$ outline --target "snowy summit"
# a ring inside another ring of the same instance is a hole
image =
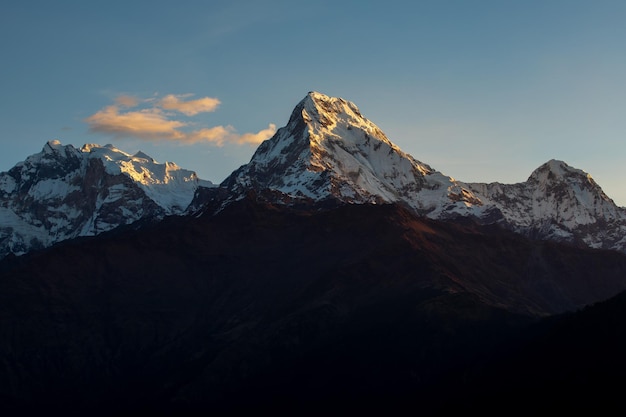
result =
[[[480,224],[494,224],[533,238],[556,240],[597,248],[626,251],[626,209],[616,206],[589,174],[557,160],[550,160],[535,170],[525,182],[514,184],[488,183],[464,183],[442,173],[401,150],[372,122],[364,117],[354,103],[311,91],[295,107],[287,124],[259,146],[249,162],[235,171],[217,187],[173,163],[159,163],[142,152],[130,155],[110,145],[104,146],[89,144],[79,149],[54,141],[48,142],[40,153],[31,156],[0,176],[0,258],[10,253],[21,254],[72,237],[94,235],[141,219],[154,220],[169,215],[200,215],[205,212],[214,213],[232,202],[255,194],[280,204],[297,204],[301,207],[314,207],[327,202],[346,204],[376,204],[399,203],[426,217],[441,220],[468,218]]]
[[[525,235],[575,243],[598,248],[626,250],[626,210],[615,205],[588,174],[561,161],[551,160],[534,171],[526,182],[516,184],[484,183],[464,183],[444,174],[417,160],[394,145],[376,125],[361,115],[356,105],[341,98],[333,98],[317,92],[310,92],[295,108],[286,126],[278,130],[274,136],[260,145],[248,164],[241,167],[221,184],[239,199],[249,190],[270,191],[280,200],[287,202],[296,200],[321,201],[330,199],[348,203],[383,203],[400,202],[414,209],[417,213],[436,219],[467,217],[484,224],[496,223]]]
[[[110,145],[103,146],[88,144],[79,149],[71,145],[62,145],[57,139],[46,143],[41,152],[30,156],[7,172],[0,173],[0,258],[10,253],[22,254],[33,249],[46,247],[59,241],[79,236],[93,235],[145,218],[151,219],[184,212],[191,201],[197,188],[201,186],[212,186],[210,182],[198,179],[195,173],[168,162],[161,164],[142,153],[130,155]]]
[[[423,214],[442,208],[442,199],[450,205],[461,209],[480,202],[469,190],[465,189],[453,179],[442,174],[404,152],[389,140],[375,124],[362,116],[356,105],[343,99],[330,97],[317,92],[310,92],[295,108],[286,126],[278,130],[274,137],[261,144],[249,163],[233,173],[223,184],[236,191],[252,188],[257,190],[270,189],[298,198],[317,200],[334,199],[354,203],[403,201]]]

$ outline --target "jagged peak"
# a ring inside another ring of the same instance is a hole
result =
[[[42,152],[48,154],[61,151],[65,148],[64,147],[61,142],[57,139],[52,139],[54,140],[47,141],[42,150]]]
[[[279,129],[274,137],[261,144],[248,164],[243,166],[222,183],[227,187],[236,183],[244,189],[252,187],[260,189],[266,188],[280,191],[286,194],[316,199],[324,199],[331,195],[350,201],[397,201],[401,195],[412,195],[425,186],[424,176],[433,173],[432,168],[416,160],[390,141],[374,123],[363,117],[355,104],[342,98],[332,97],[312,90],[297,104],[287,125]]]
[[[578,199],[587,201],[589,197],[583,197],[584,194],[611,204],[609,205],[615,205],[614,201],[604,193],[602,189],[595,181],[590,174],[580,169],[575,168],[560,160],[552,159],[543,164],[533,172],[529,178],[528,183],[541,187],[559,187],[564,186],[570,188],[574,194],[576,194]]]
[[[62,145],[61,141],[57,139],[54,139],[49,141],[45,144],[48,145],[50,147],[58,147],[62,146]]]
[[[156,162],[154,159],[145,153],[141,151],[137,151],[133,156],[133,158],[142,159],[144,159],[150,162]]]
[[[308,106],[335,106],[339,108],[346,106],[349,106],[356,109],[356,105],[353,103],[342,98],[330,96],[316,91],[309,91],[305,97],[302,101]]]
[[[77,152],[75,148],[71,145],[63,145],[58,139],[54,139],[46,142],[40,153],[32,155],[27,159],[33,161],[43,157],[45,160],[61,158],[67,158],[73,155]]]
[[[109,144],[103,145],[92,143],[87,143],[89,144],[85,144],[81,147],[81,151],[86,153],[90,153],[94,151],[103,150],[109,150],[117,152],[121,152],[126,153],[113,146],[115,145]]]
[[[98,144],[88,143],[89,144],[85,144],[80,148],[81,152],[88,153],[93,149],[101,148],[102,146]]]
[[[383,142],[397,152],[403,153],[397,146],[390,141],[378,126],[363,116],[357,106],[352,102],[339,97],[332,97],[316,91],[311,91],[299,102],[292,113],[287,127],[291,132],[296,133],[296,137],[301,137],[307,140],[307,144],[315,148],[328,140],[344,142],[345,139],[356,139],[359,135],[368,140],[372,138],[374,142]]]
[[[332,97],[315,91],[311,91],[296,105],[290,117],[289,122],[290,125],[303,123],[310,125],[311,123],[325,125],[331,124],[333,119],[342,114],[354,120],[359,120],[363,118],[359,110],[355,104],[342,98]]]
[[[566,178],[573,177],[584,178],[584,179],[593,181],[591,175],[584,171],[573,167],[561,160],[551,159],[550,160],[538,167],[529,177],[529,181],[562,180]]]
[[[91,143],[93,144],[86,144],[81,147],[81,152],[89,154],[89,158],[99,158],[107,161],[124,160],[128,160],[132,158],[131,155],[117,148],[111,144],[101,145]]]
[[[86,144],[85,144],[81,147],[81,151],[87,153],[91,152],[94,150],[103,149],[110,150],[118,152],[124,152],[119,149],[113,145],[111,144],[102,145],[93,143],[88,143]]]
[[[316,121],[324,125],[332,123],[331,119],[338,117],[338,116],[349,120],[354,123],[359,123],[365,120],[361,114],[358,108],[354,103],[339,97],[333,97],[314,91],[310,91],[296,108],[296,115],[304,118],[306,122]]]

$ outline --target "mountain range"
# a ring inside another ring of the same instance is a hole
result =
[[[588,174],[561,161],[551,160],[537,168],[524,183],[507,185],[495,182],[488,184],[462,182],[445,175],[405,153],[392,143],[377,126],[362,116],[355,104],[311,91],[295,108],[286,127],[279,130],[273,138],[261,144],[249,163],[238,169],[221,184],[238,196],[250,189],[260,192],[271,190],[288,199],[312,200],[317,202],[332,199],[348,203],[402,203],[413,209],[417,214],[436,219],[470,218],[482,224],[498,224],[527,236],[582,244],[596,248],[626,250],[626,209],[616,206]]]
[[[351,204],[401,203],[423,216],[440,220],[466,218],[481,224],[495,224],[533,238],[554,240],[597,248],[626,251],[626,209],[616,205],[587,173],[557,160],[550,160],[536,169],[525,182],[516,184],[462,182],[446,175],[417,160],[394,145],[376,125],[362,116],[354,103],[311,91],[295,108],[286,126],[278,130],[275,136],[260,145],[249,163],[236,170],[218,186],[170,162],[160,164],[141,152],[132,156],[110,145],[103,146],[88,144],[79,149],[53,141],[48,142],[40,153],[31,156],[0,176],[0,258],[10,253],[18,255],[75,237],[92,235],[141,220],[158,220],[167,215],[178,215],[206,210],[206,204],[218,198],[224,206],[251,191],[285,204],[322,204],[331,200]]]
[[[6,412],[50,411],[114,414],[150,413],[168,415],[271,411],[275,414],[338,413],[372,410],[397,413],[408,408],[424,416],[471,410],[487,415],[524,413],[545,405],[554,412],[597,411],[604,405],[623,410],[617,398],[626,364],[619,349],[626,346],[619,320],[626,319],[626,209],[617,206],[587,173],[554,159],[538,167],[523,184],[469,183],[451,178],[400,150],[350,102],[311,91],[295,108],[287,124],[259,146],[249,163],[238,168],[220,184],[213,184],[170,162],[160,163],[140,152],[132,156],[112,146],[86,145],[79,149],[54,140],[0,177],[0,404]]]

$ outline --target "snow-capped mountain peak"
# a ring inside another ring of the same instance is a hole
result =
[[[495,208],[502,216],[501,221],[511,229],[527,235],[561,241],[577,242],[593,247],[626,250],[626,210],[617,206],[603,191],[590,175],[584,171],[570,166],[563,161],[553,159],[540,166],[532,172],[527,181],[515,184],[468,184],[469,188],[479,196],[487,206]]]
[[[269,191],[279,200],[290,202],[296,199],[319,201],[330,199],[351,203],[400,202],[429,217],[439,219],[470,217],[482,223],[497,223],[526,235],[585,244],[589,246],[626,250],[626,211],[615,205],[587,173],[556,159],[550,160],[535,170],[525,183],[501,184],[464,183],[444,174],[417,160],[394,145],[378,127],[362,115],[357,106],[347,100],[327,96],[318,92],[310,92],[295,108],[286,126],[278,130],[275,136],[261,144],[249,163],[233,173],[222,185],[236,197],[245,195],[248,190]]]
[[[155,219],[174,214],[182,214],[192,200],[198,187],[211,187],[211,182],[198,179],[195,173],[168,162],[161,164],[143,153],[130,155],[110,145],[87,144],[78,149],[71,145],[63,145],[57,139],[46,143],[41,152],[30,156],[7,172],[0,173],[0,258],[9,253],[22,254],[32,249],[46,247],[59,241],[74,237],[93,235],[142,219]]]
[[[528,178],[527,185],[534,190],[535,197],[544,201],[551,201],[562,206],[566,204],[575,205],[577,214],[574,221],[578,224],[596,223],[598,215],[613,221],[621,217],[620,210],[593,179],[591,175],[582,170],[570,166],[563,161],[553,159],[539,166]]]
[[[80,150],[90,158],[96,158],[102,161],[107,172],[112,175],[124,174],[129,177],[144,190],[148,196],[170,214],[178,214],[183,212],[192,200],[195,191],[198,186],[211,187],[212,183],[198,178],[195,172],[181,168],[173,162],[159,163],[146,154],[140,151],[133,155],[124,152],[109,144],[104,146],[93,144],[86,144]]]
[[[274,136],[261,144],[249,163],[233,173],[222,185],[242,195],[249,189],[277,191],[292,198],[311,199],[317,201],[332,199],[353,203],[376,202],[403,202],[424,213],[440,208],[442,199],[451,205],[465,206],[480,202],[471,192],[452,179],[434,170],[429,166],[415,159],[391,142],[378,126],[363,116],[355,104],[343,99],[331,97],[317,92],[310,92],[295,108],[286,126],[278,130]]]
[[[467,217],[484,224],[495,223],[527,236],[571,242],[597,248],[626,250],[626,209],[616,206],[589,174],[556,159],[550,160],[532,172],[527,181],[515,184],[461,182],[434,169],[401,150],[372,122],[363,116],[353,102],[311,91],[295,107],[286,125],[259,146],[249,162],[234,172],[218,187],[171,162],[159,163],[141,151],[131,155],[111,145],[86,144],[79,149],[55,140],[46,143],[41,152],[30,156],[6,173],[0,173],[0,257],[12,252],[17,254],[73,237],[91,235],[142,219],[158,219],[167,215],[212,212],[248,195],[259,195],[281,204],[299,203],[307,206],[326,201],[354,204],[401,203],[423,216],[444,220]]]
[[[57,155],[63,157],[67,157],[68,155],[66,151],[74,151],[73,147],[69,148],[62,145],[60,141],[56,139],[47,142],[42,149],[42,153],[45,155]]]
[[[559,181],[566,180],[568,177],[573,178],[586,178],[591,179],[591,176],[582,170],[569,166],[566,162],[559,160],[551,159],[534,170],[529,177],[527,181],[535,181],[539,183],[544,183],[550,181]]]

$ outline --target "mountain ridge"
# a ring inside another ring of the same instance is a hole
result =
[[[288,123],[271,138],[261,144],[249,162],[232,173],[220,186],[240,196],[250,190],[274,192],[276,198],[292,205],[294,199],[320,201],[333,199],[348,203],[382,203],[399,202],[407,205],[421,215],[436,219],[450,219],[469,218],[482,224],[497,224],[530,237],[554,240],[599,248],[626,251],[626,209],[616,205],[587,173],[556,159],[549,160],[533,171],[525,182],[513,184],[463,182],[448,176],[417,160],[394,145],[376,125],[361,115],[356,105],[343,99],[330,97],[317,92],[310,92],[294,109]],[[196,201],[194,207],[202,204]]]
[[[514,233],[426,218],[399,204],[346,204],[323,210],[300,210],[280,203],[264,203],[246,196],[214,215],[169,217],[141,228],[124,227],[93,237],[69,240],[44,250],[0,261],[0,394],[2,404],[35,405],[44,409],[103,410],[106,416],[145,406],[172,410],[165,415],[185,415],[186,410],[202,412],[242,408],[281,407],[287,397],[291,411],[335,399],[345,406],[365,405],[370,399],[388,407],[387,396],[437,406],[427,394],[434,384],[485,355],[504,334],[516,334],[537,320],[607,299],[625,288],[626,254],[530,240]],[[461,387],[452,397],[467,392]]]
[[[454,411],[480,410],[486,416],[549,407],[580,410],[569,389],[595,410],[606,389],[620,385],[596,377],[621,377],[625,368],[622,358],[626,253],[593,247],[596,240],[612,249],[621,242],[621,212],[585,172],[551,159],[518,185],[466,183],[448,177],[398,149],[348,102],[315,93],[296,106],[288,124],[260,146],[254,157],[219,186],[211,186],[173,164],[160,164],[141,152],[131,156],[111,146],[87,145],[80,149],[51,140],[39,153],[0,176],[0,215],[12,214],[44,236],[67,231],[66,238],[0,260],[0,409],[19,415],[56,412],[83,415],[201,415],[252,411],[280,415],[380,409],[385,413],[417,408],[422,415],[443,415],[447,408]],[[564,320],[567,337],[543,337],[570,312],[586,321],[605,299],[612,308],[581,328],[579,320]],[[12,235],[5,217],[0,217],[0,238]],[[554,387],[565,387],[567,395],[554,396]],[[590,352],[602,358],[600,373]],[[72,238],[71,230],[87,230]]]
[[[8,171],[0,174],[0,258],[9,253],[18,254],[48,246],[64,239],[98,233],[142,219],[158,220],[168,215],[195,215],[209,211],[216,212],[252,192],[270,201],[291,205],[363,204],[404,204],[420,215],[435,219],[495,224],[532,238],[553,240],[593,248],[626,251],[626,208],[618,207],[587,173],[556,159],[549,160],[533,171],[525,182],[513,184],[463,182],[446,175],[401,150],[351,102],[311,91],[295,106],[287,124],[279,129],[273,137],[260,144],[248,163],[241,166],[218,185],[199,179],[195,173],[168,162],[161,164],[142,152],[130,155],[110,145],[87,144],[78,149],[55,140],[46,143],[42,152],[31,156]]]

